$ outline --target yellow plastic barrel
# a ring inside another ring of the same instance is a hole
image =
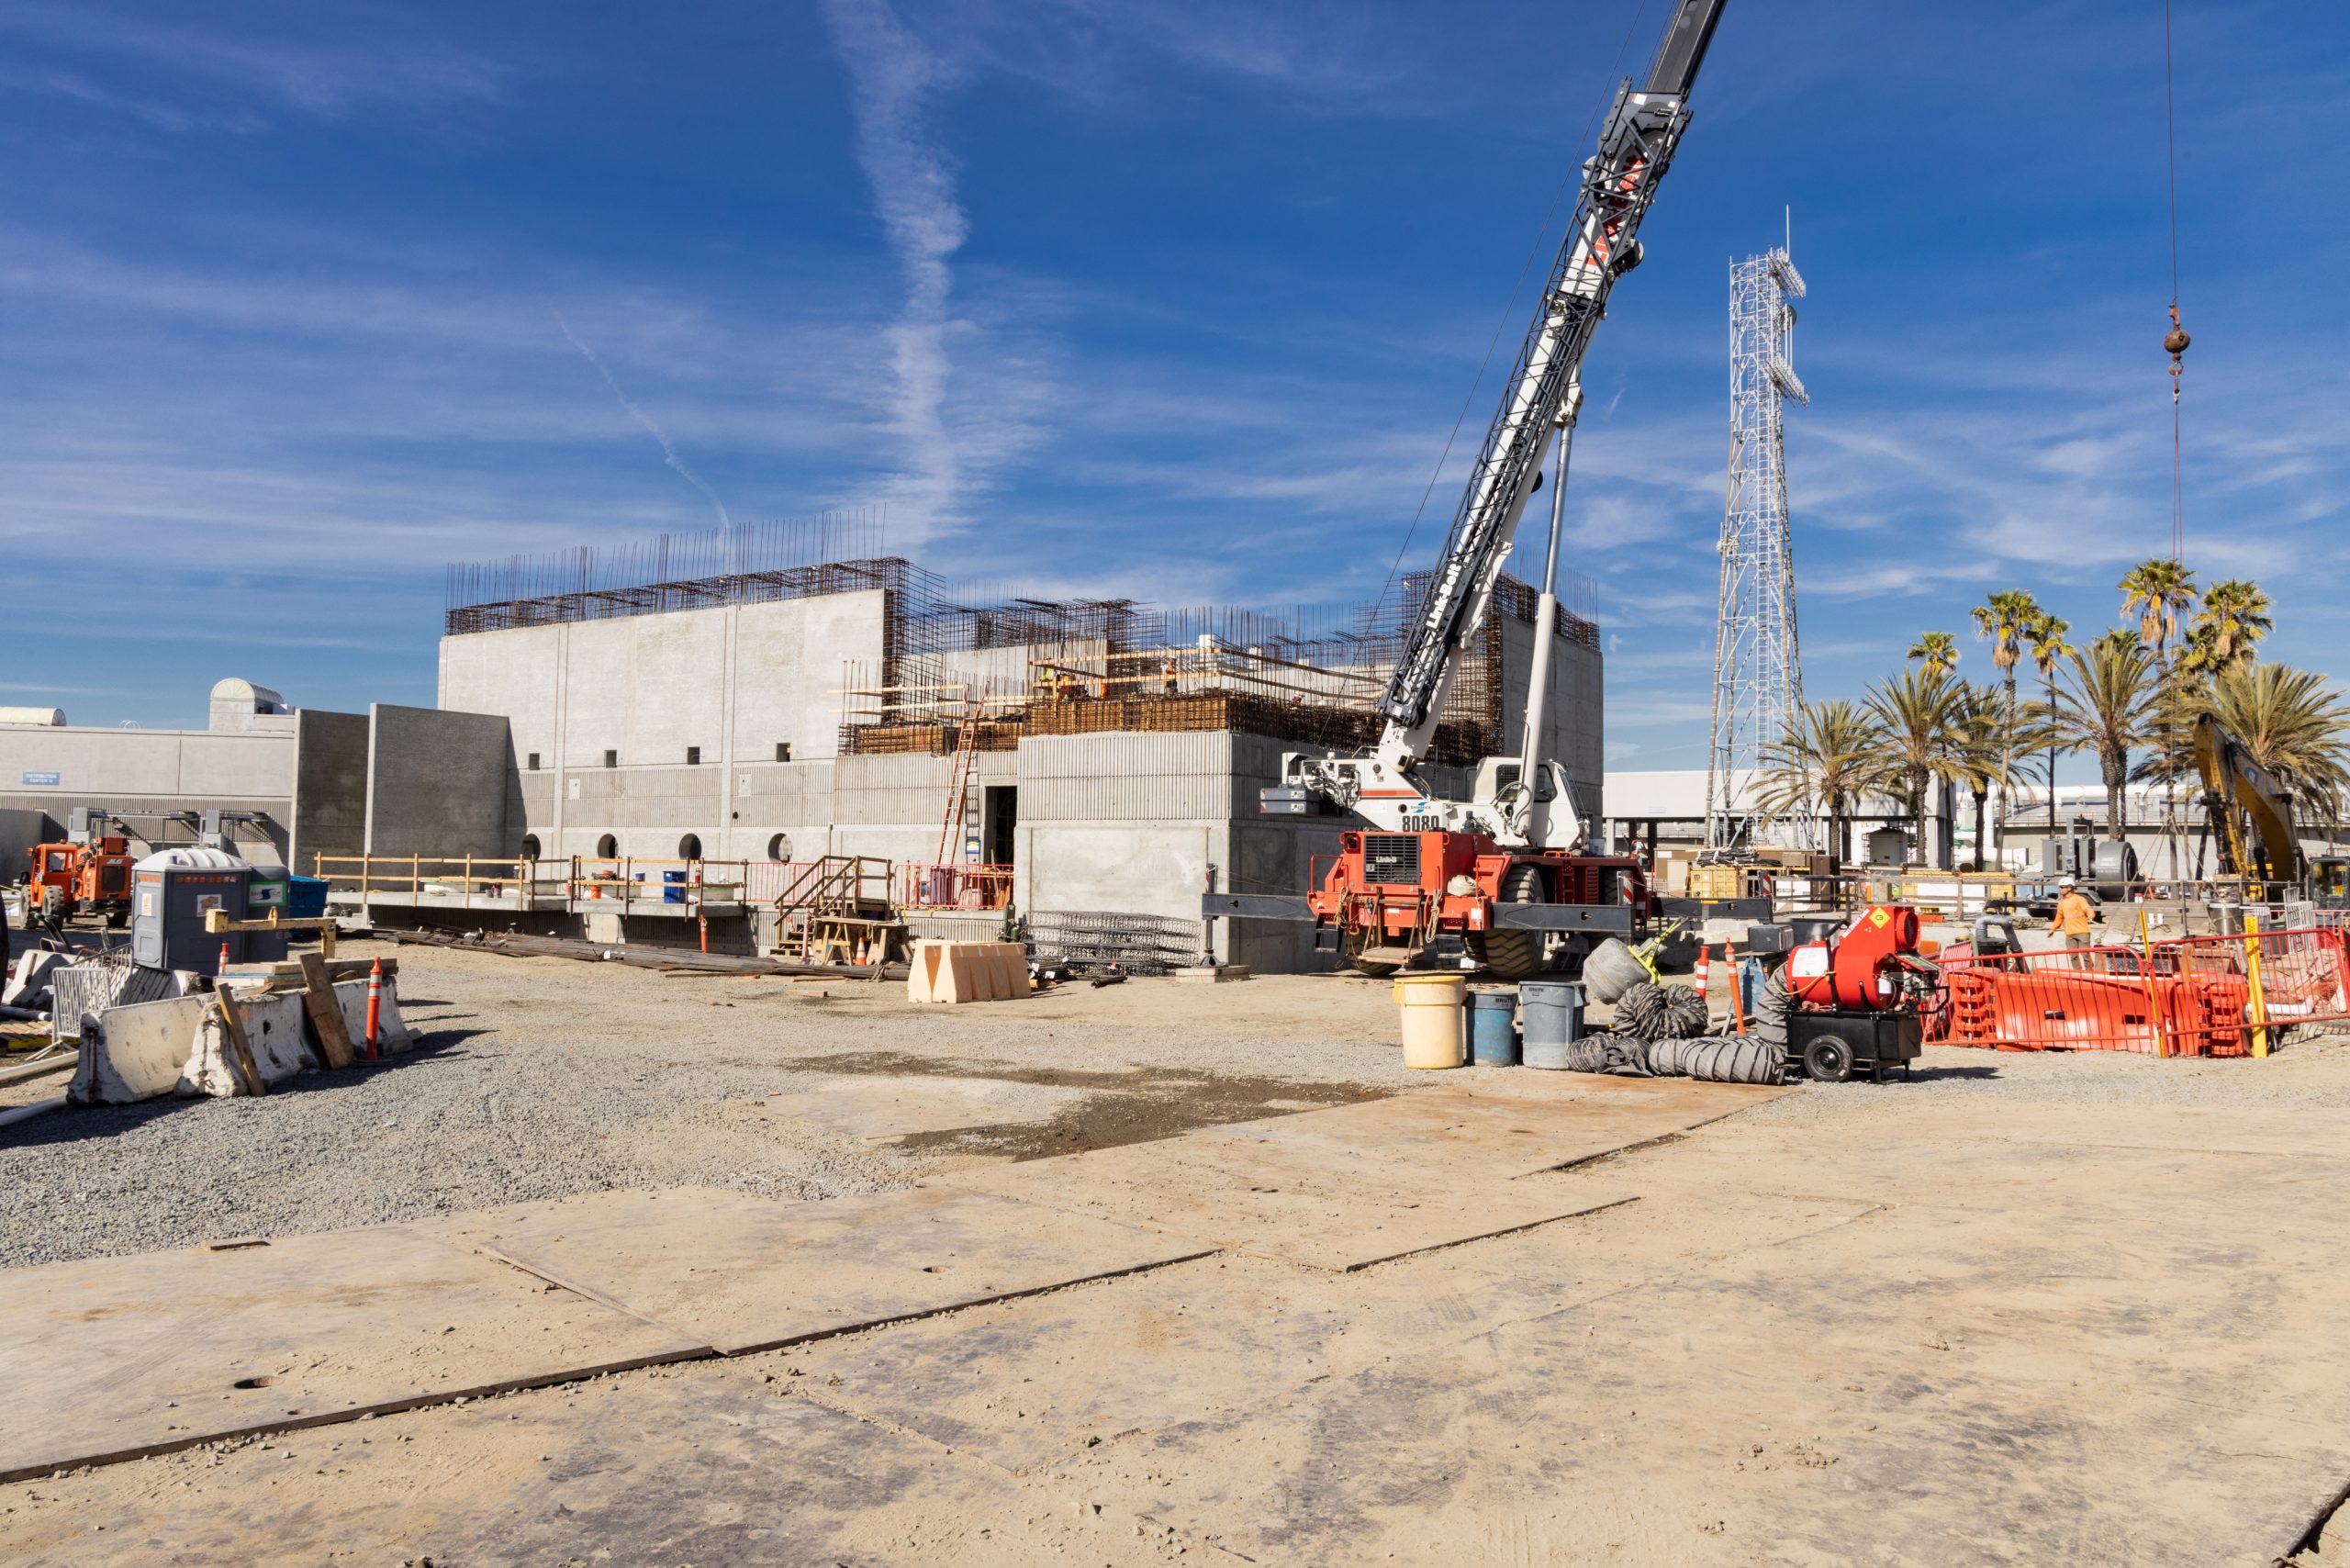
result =
[[[1465,1065],[1464,1009],[1466,981],[1459,975],[1426,973],[1397,976],[1393,984],[1393,996],[1400,1008],[1404,1064],[1408,1068],[1426,1070],[1453,1069]]]

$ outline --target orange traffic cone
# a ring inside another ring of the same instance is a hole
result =
[[[1699,997],[1705,997],[1708,992],[1710,975],[1710,949],[1701,942],[1695,969],[1695,985]]]

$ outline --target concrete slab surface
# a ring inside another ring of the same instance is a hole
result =
[[[380,1423],[297,1434],[207,1461],[202,1453],[160,1462],[139,1495],[95,1508],[84,1476],[46,1481],[5,1520],[8,1560],[32,1568],[156,1562],[306,1568],[327,1562],[443,1563],[461,1568],[536,1568],[592,1563],[745,1568],[1024,1568],[1039,1562],[1156,1564],[1173,1555],[1157,1526],[1145,1538],[1134,1515],[1045,1496],[992,1467],[797,1397],[725,1363],[705,1362],[633,1379],[569,1386],[527,1401],[499,1400],[414,1412],[395,1431]]]
[[[1677,1134],[1786,1092],[1740,1086],[1686,1083],[1625,1092],[1530,1086],[1520,1093],[1426,1092],[1195,1131],[1154,1142],[1013,1165],[957,1171],[942,1179],[959,1185],[1207,1239],[1237,1250],[1336,1271],[1357,1270],[1422,1251],[1544,1224],[1636,1195],[1517,1180]]]
[[[867,1139],[897,1138],[914,1134],[1028,1121],[1046,1122],[1065,1109],[1090,1097],[1091,1090],[981,1078],[880,1076],[835,1078],[806,1092],[766,1095],[762,1103],[770,1114],[814,1122],[838,1132]]]
[[[655,1192],[622,1191],[456,1215],[430,1228],[456,1245],[486,1249],[524,1269],[735,1354],[1172,1262],[1212,1250],[1193,1242],[997,1196],[939,1187],[806,1203],[781,1202],[720,1189],[683,1188]]]
[[[1430,1252],[1374,1271],[1333,1277],[1267,1260],[1229,1256],[808,1348],[797,1357],[814,1395],[1024,1473],[1045,1473],[1077,1462],[1098,1442],[1263,1407],[1310,1383],[1432,1350],[1628,1289],[1676,1260],[1637,1256],[1636,1234],[1659,1223],[1637,1205],[1610,1209],[1472,1247]],[[1778,1199],[1738,1204],[1740,1247],[1846,1223],[1864,1206]]]
[[[0,1317],[9,1339],[8,1398],[0,1402],[0,1479],[163,1450],[231,1434],[341,1421],[417,1404],[710,1353],[700,1340],[643,1322],[404,1226],[318,1234],[219,1250],[201,1249],[0,1271]]]

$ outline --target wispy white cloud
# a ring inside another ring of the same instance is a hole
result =
[[[934,141],[928,120],[935,99],[957,77],[954,67],[909,31],[884,0],[826,0],[825,12],[837,50],[850,75],[857,154],[904,286],[896,319],[887,330],[890,389],[884,418],[897,449],[878,491],[896,535],[912,543],[968,521],[971,505],[1040,439],[1045,398],[1037,366],[1002,353],[979,318],[955,310],[954,259],[969,235],[968,222],[957,196],[951,160]],[[992,359],[984,374],[971,371],[980,359]]]
[[[725,504],[711,487],[681,460],[668,434],[626,395],[601,359],[576,332],[559,309],[550,311],[565,339],[598,373],[621,408],[658,443],[667,465],[708,498],[715,510],[722,529],[732,526]]]
[[[336,119],[370,107],[428,109],[455,103],[493,101],[501,95],[511,71],[499,63],[421,36],[414,17],[385,17],[372,31],[350,27],[347,13],[295,13],[262,32],[241,35],[223,25],[184,26],[93,9],[19,1],[0,6],[0,32],[55,53],[135,64],[200,93],[225,94],[321,119]],[[84,73],[60,70],[35,74],[26,85],[126,112],[163,129],[258,129],[250,110],[177,106],[88,87]],[[339,33],[323,25],[335,19],[347,24]]]

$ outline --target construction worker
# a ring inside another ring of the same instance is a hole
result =
[[[2076,955],[2069,959],[2069,968],[2087,968],[2087,960],[2078,955],[2094,946],[2095,939],[2092,928],[2097,917],[2096,908],[2086,895],[2080,892],[2074,878],[2067,876],[2059,880],[2060,894],[2050,927],[2051,934],[2062,934],[2067,952]]]
[[[1162,688],[1164,695],[1171,697],[1177,694],[1179,688],[1179,668],[1176,659],[1170,656],[1163,660],[1161,673]]]

